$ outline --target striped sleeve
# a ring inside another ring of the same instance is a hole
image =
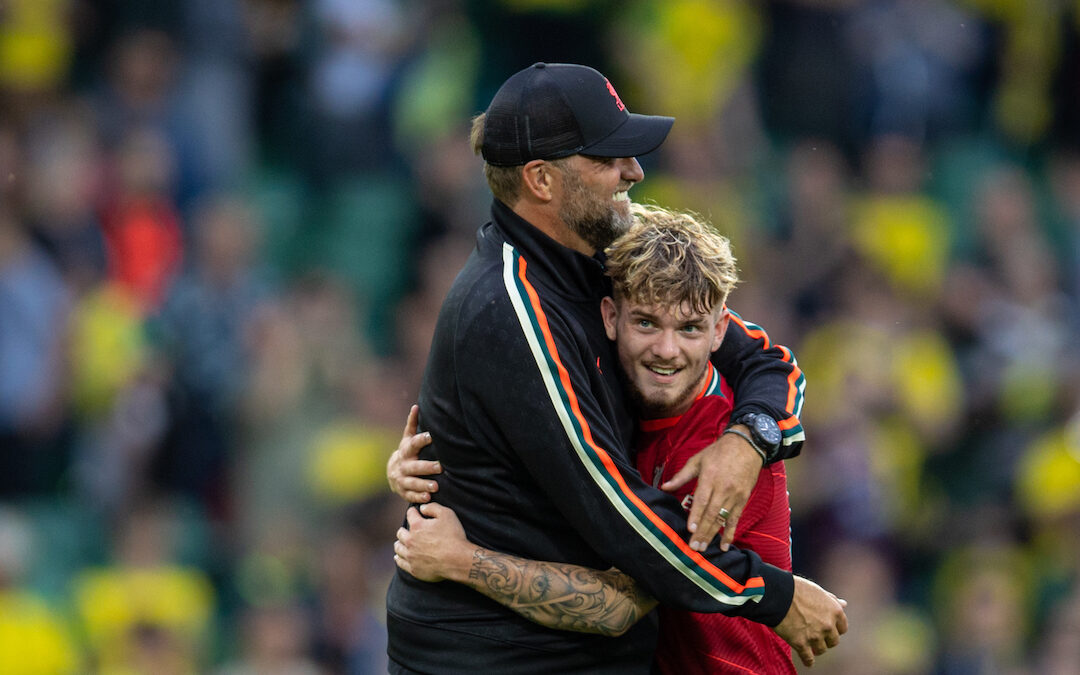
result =
[[[776,419],[783,435],[782,447],[773,461],[792,458],[800,453],[805,436],[800,420],[805,387],[805,378],[793,353],[787,347],[772,342],[763,327],[746,320],[732,310],[728,331],[720,348],[713,356],[713,363],[735,391],[732,420],[748,412],[763,412]]]
[[[527,262],[508,244],[503,250],[503,281],[513,314],[513,330],[521,332],[521,352],[476,355],[488,361],[507,358],[505,367],[519,370],[517,386],[491,396],[485,404],[531,475],[577,531],[606,559],[638,580],[663,603],[695,611],[727,613],[774,625],[782,619],[790,605],[793,583],[789,574],[762,562],[755,553],[732,549],[724,553],[714,546],[703,555],[688,548],[684,513],[677,499],[646,484],[629,463],[626,449],[620,447],[611,420],[606,419],[591,387],[587,372],[593,360],[571,333],[564,319],[547,306],[530,280]]]

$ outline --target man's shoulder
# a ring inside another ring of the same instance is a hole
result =
[[[443,313],[451,312],[458,320],[463,318],[472,319],[479,315],[506,311],[510,309],[505,288],[503,261],[494,248],[494,244],[490,243],[479,246],[455,279],[447,295],[442,308]]]
[[[552,297],[550,286],[543,274],[536,274],[536,268],[526,256],[500,233],[489,225],[479,231],[477,248],[455,280],[443,305],[443,310],[451,309],[458,320],[482,317],[486,320],[503,317],[520,309],[520,305],[531,306],[540,298]],[[556,302],[553,308],[557,310],[560,303]]]

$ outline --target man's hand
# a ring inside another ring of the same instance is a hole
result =
[[[738,521],[758,478],[763,465],[761,457],[745,440],[734,434],[724,434],[719,439],[691,458],[677,474],[659,487],[666,491],[673,492],[697,476],[698,480],[688,520],[688,529],[692,534],[689,547],[696,551],[704,551],[720,528],[724,528],[720,546],[726,552],[734,539]],[[747,431],[745,426],[736,424],[735,428]]]
[[[847,631],[848,625],[844,609],[848,603],[813,582],[798,576],[794,576],[795,585],[792,603],[786,616],[773,630],[788,643],[806,666],[812,666],[816,656],[837,645],[841,635]]]
[[[445,580],[461,581],[468,577],[474,546],[467,540],[462,526],[454,511],[435,502],[408,509],[406,516],[409,528],[398,528],[394,560],[398,567],[423,581],[433,582]]]
[[[387,478],[392,491],[412,503],[422,503],[430,501],[432,493],[438,491],[438,484],[432,480],[419,477],[442,473],[441,464],[437,461],[421,460],[417,458],[420,450],[430,444],[432,440],[428,432],[417,434],[419,407],[412,405],[399,446],[390,457],[387,464]]]

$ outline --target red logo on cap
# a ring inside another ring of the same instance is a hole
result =
[[[609,92],[615,100],[620,111],[625,111],[625,106],[611,83],[605,78],[606,85]]]

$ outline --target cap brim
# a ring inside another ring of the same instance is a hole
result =
[[[609,135],[597,142],[583,148],[578,152],[582,154],[603,157],[635,157],[649,153],[659,147],[666,138],[674,121],[674,117],[642,115],[631,113],[628,119]]]

